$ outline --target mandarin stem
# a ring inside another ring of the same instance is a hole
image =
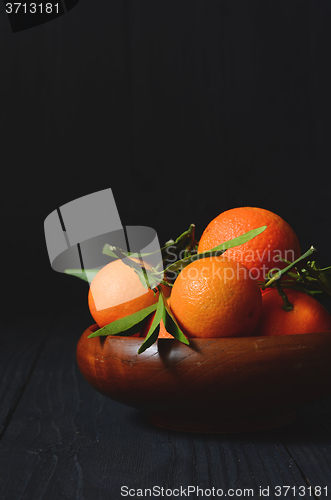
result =
[[[281,286],[279,281],[276,281],[276,287],[279,294],[282,298],[283,300],[283,304],[282,308],[286,311],[291,311],[293,308],[293,304],[291,304],[286,294]]]
[[[264,288],[266,288],[281,278],[282,275],[286,273],[291,269],[299,262],[305,259],[317,251],[316,250],[312,245],[310,249],[297,259],[288,266],[282,270],[277,272],[264,286]]]

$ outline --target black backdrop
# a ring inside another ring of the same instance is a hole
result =
[[[179,234],[195,222],[198,238],[208,222],[222,211],[237,206],[260,206],[274,211],[287,220],[297,232],[304,251],[313,243],[319,251],[318,258],[322,264],[329,263],[330,231],[330,91],[331,5],[328,0],[307,1],[303,0],[131,0],[81,0],[70,12],[48,23],[16,33],[11,31],[4,4],[0,4],[0,100],[1,172],[2,287],[5,299],[2,314],[11,321],[18,315],[46,316],[63,307],[70,314],[87,308],[87,286],[81,281],[51,270],[45,245],[43,223],[47,215],[61,205],[81,196],[110,187],[113,191],[123,224],[152,226],[157,232],[161,243]]]

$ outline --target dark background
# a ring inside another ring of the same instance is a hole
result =
[[[328,0],[307,1],[301,0],[176,0],[93,1],[81,0],[76,7],[57,20],[13,34],[3,4],[0,4],[0,123],[2,180],[1,199],[3,317],[13,322],[18,316],[47,317],[61,308],[71,315],[87,310],[87,283],[53,271],[48,260],[43,225],[48,214],[61,205],[84,195],[111,187],[124,225],[146,225],[156,229],[161,244],[178,235],[194,222],[198,238],[210,220],[223,211],[236,206],[258,206],[274,211],[290,223],[298,235],[304,252],[311,244],[317,246],[319,263],[329,265],[330,229],[330,91],[331,5]]]

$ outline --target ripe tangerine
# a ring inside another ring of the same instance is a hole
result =
[[[145,289],[133,268],[119,259],[111,262],[102,268],[93,279],[90,285],[88,296],[88,304],[90,312],[92,316],[100,328],[116,320],[132,314],[157,302],[158,298],[158,292],[154,293],[151,289]],[[167,293],[168,286],[164,286],[165,293]]]
[[[180,272],[174,283],[171,294],[171,309],[183,333],[188,337],[214,338],[223,337],[246,336],[252,334],[260,317],[262,306],[262,297],[258,282],[249,275],[247,268],[241,264],[224,256],[203,258],[192,262]]]
[[[283,309],[283,300],[276,289],[273,288],[262,295],[262,312],[259,322],[255,331],[255,335],[262,336],[291,335],[296,334],[313,333],[331,330],[331,316],[325,307],[313,297],[304,292],[293,289],[286,289],[284,290],[293,308],[290,312]]]
[[[286,265],[281,260],[281,258],[291,261],[296,260],[301,254],[299,242],[295,233],[288,223],[275,213],[265,209],[254,207],[238,207],[223,212],[211,221],[204,230],[199,242],[198,248],[198,252],[204,252],[209,250],[220,244],[239,236],[253,229],[266,225],[267,229],[251,240],[239,246],[233,248],[226,251],[228,257],[241,263],[251,270],[252,275],[260,280],[264,280],[269,270],[273,268],[283,269]]]

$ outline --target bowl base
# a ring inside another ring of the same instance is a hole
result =
[[[292,411],[275,416],[259,418],[248,420],[230,420],[226,421],[218,420],[211,421],[182,418],[179,416],[169,416],[169,414],[165,414],[151,413],[149,416],[151,423],[159,427],[166,429],[184,432],[203,433],[231,433],[250,432],[267,430],[291,424],[296,419],[297,415],[297,411]]]

